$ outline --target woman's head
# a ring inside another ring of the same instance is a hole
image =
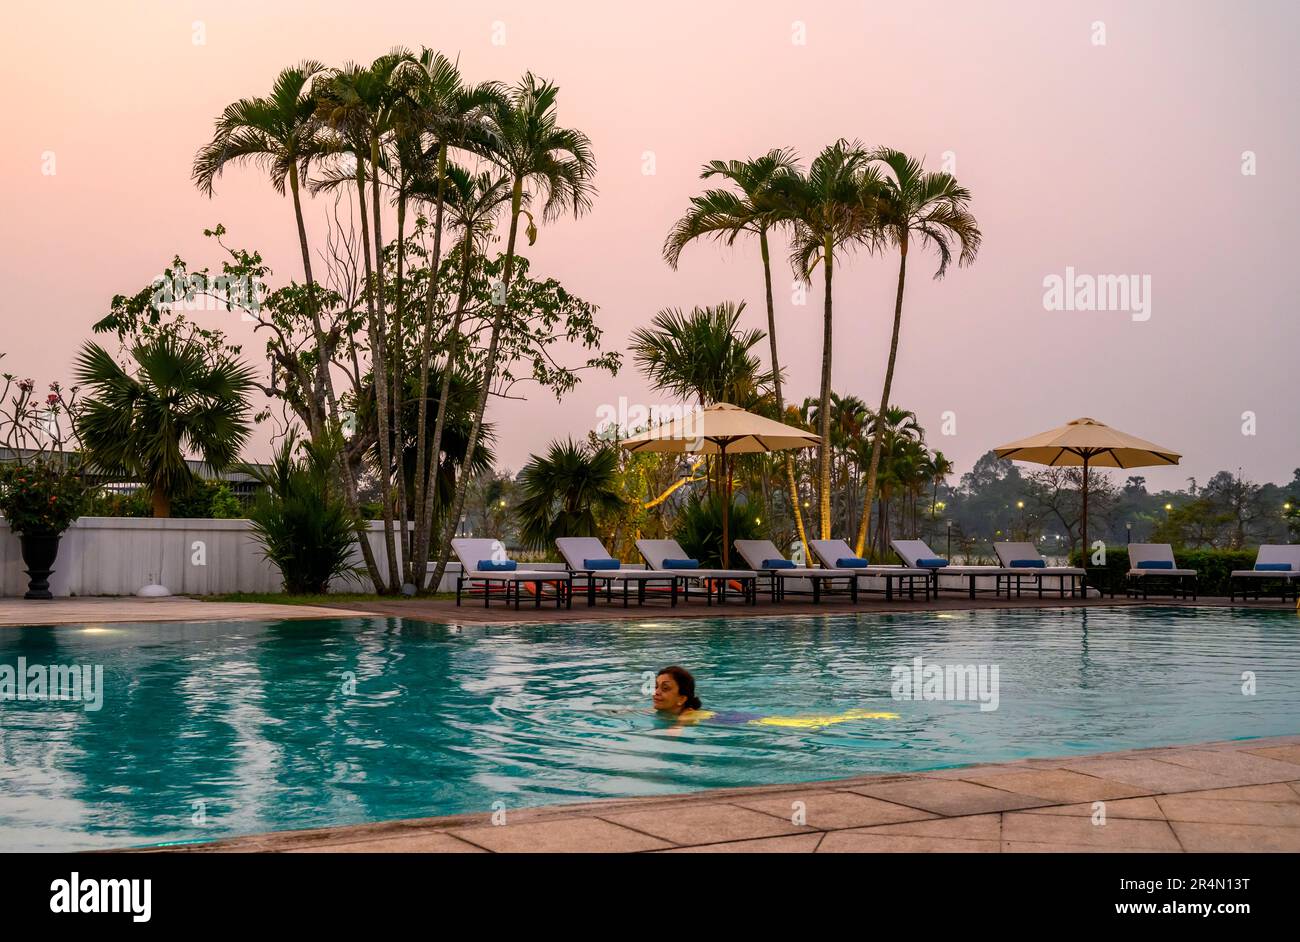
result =
[[[680,666],[673,665],[664,668],[658,672],[653,695],[654,708],[658,711],[674,713],[680,713],[686,710],[697,710],[701,708],[701,701],[696,694],[695,680],[691,673]]]

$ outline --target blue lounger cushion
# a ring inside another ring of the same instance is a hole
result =
[[[1254,567],[1254,571],[1268,571],[1287,572],[1292,571],[1292,563],[1256,563]]]
[[[1170,570],[1174,568],[1174,562],[1166,560],[1145,560],[1137,563],[1136,569],[1163,570]]]
[[[480,560],[477,564],[477,570],[483,572],[501,572],[516,571],[518,567],[517,561],[511,560]]]
[[[921,568],[942,568],[949,565],[949,560],[941,558],[923,558],[917,560],[917,566]]]
[[[792,569],[796,568],[795,563],[789,560],[781,558],[782,559],[765,559],[762,563],[762,568],[766,570],[783,569]]]
[[[1045,568],[1046,564],[1044,560],[1040,559],[1018,559],[1010,561],[1010,568]]]
[[[865,568],[870,565],[869,561],[865,559],[857,557],[839,558],[836,563],[837,568],[848,568],[852,569]]]
[[[608,559],[584,559],[584,568],[591,571],[602,570],[616,570],[621,568],[620,560]]]
[[[699,561],[694,559],[664,559],[662,565],[664,569],[678,569],[682,570],[695,569],[700,569]]]

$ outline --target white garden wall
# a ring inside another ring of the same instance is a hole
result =
[[[56,596],[83,595],[131,595],[151,581],[161,582],[174,593],[199,595],[241,592],[278,592],[282,589],[279,571],[265,559],[247,520],[82,517],[63,536],[49,586]],[[19,539],[10,532],[6,521],[0,518],[0,596],[22,596],[29,581],[22,561]],[[369,539],[382,573],[387,573],[381,521],[372,522]],[[335,591],[370,591],[370,582],[363,577],[362,581],[336,580]],[[454,590],[456,564],[443,579],[444,591]],[[357,566],[362,563],[359,548],[355,554]]]

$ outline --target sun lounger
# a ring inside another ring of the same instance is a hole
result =
[[[931,574],[933,589],[937,596],[939,588],[948,588],[940,584],[940,576],[967,580],[970,599],[976,598],[978,579],[994,579],[995,594],[1000,592],[1001,577],[1015,574],[1001,566],[981,565],[951,565],[949,561],[938,556],[922,539],[907,540],[891,540],[891,546],[906,566],[924,568]]]
[[[1130,567],[1126,577],[1126,596],[1147,598],[1150,584],[1154,581],[1168,580],[1174,597],[1187,597],[1189,584],[1191,599],[1196,600],[1198,575],[1195,569],[1182,569],[1177,567],[1171,544],[1155,544],[1135,543],[1128,546],[1129,563]]]
[[[720,603],[725,602],[727,582],[739,582],[748,604],[755,604],[757,597],[757,574],[750,570],[695,568],[683,568],[671,565],[674,560],[685,560],[689,558],[674,539],[638,539],[635,545],[651,569],[671,572],[680,578],[683,600],[688,600],[691,581],[701,582],[705,590],[707,604],[711,605],[715,588]]]
[[[1010,596],[1013,578],[1017,596],[1020,595],[1023,579],[1033,579],[1036,583],[1039,597],[1043,597],[1043,580],[1050,578],[1058,579],[1059,596],[1064,598],[1066,581],[1069,580],[1071,598],[1082,587],[1086,572],[1083,568],[1064,566],[1050,566],[1031,542],[998,542],[993,546],[1003,566],[1010,573],[998,576],[999,587],[1004,579]]]
[[[494,586],[500,586],[508,603],[512,598],[516,609],[520,609],[521,589],[526,585],[531,585],[535,608],[540,608],[543,585],[554,586],[556,607],[572,607],[572,577],[570,573],[551,570],[508,569],[511,562],[502,543],[498,540],[475,538],[461,538],[452,540],[452,547],[463,568],[457,578],[456,603],[460,606],[463,587],[482,586],[484,598],[484,607],[488,607]]]
[[[906,582],[909,599],[915,599],[915,588],[917,581],[921,583],[926,601],[930,599],[931,573],[923,568],[908,566],[864,565],[849,565],[841,562],[856,559],[856,555],[844,540],[810,540],[808,545],[812,553],[827,568],[849,571],[860,577],[884,579],[886,601],[893,600],[895,581],[900,592]]]
[[[1239,570],[1229,573],[1230,601],[1235,601],[1238,587],[1244,601],[1248,598],[1250,588],[1254,588],[1254,599],[1260,599],[1260,588],[1275,580],[1281,586],[1281,597],[1285,602],[1288,588],[1294,601],[1300,602],[1297,596],[1300,585],[1300,544],[1260,545],[1255,565],[1252,570]]]
[[[603,586],[607,601],[613,599],[613,586],[621,584],[623,607],[628,607],[630,598],[629,586],[635,584],[637,604],[642,604],[646,601],[648,585],[661,584],[668,588],[672,606],[676,607],[679,579],[676,573],[646,569],[626,568],[619,561],[616,568],[606,568],[607,562],[616,562],[599,539],[592,537],[565,537],[556,539],[556,545],[571,575],[578,581],[577,588],[586,590],[589,606],[594,606],[599,587]]]
[[[814,604],[820,602],[824,586],[829,583],[832,587],[836,581],[844,581],[848,587],[851,601],[856,602],[858,598],[858,577],[856,573],[817,567],[800,567],[791,565],[771,540],[737,540],[733,544],[744,560],[757,574],[759,580],[767,580],[770,597],[773,602],[783,600],[787,592],[787,581],[792,580],[808,580],[812,586],[811,596]]]

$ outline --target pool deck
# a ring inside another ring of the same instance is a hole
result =
[[[1047,592],[1040,600],[1035,593],[1009,599],[982,594],[972,600],[964,592],[947,592],[929,601],[897,599],[888,602],[880,595],[864,595],[856,606],[845,599],[814,604],[803,598],[773,604],[764,600],[752,606],[735,599],[711,606],[696,598],[673,607],[663,600],[653,600],[642,606],[600,602],[589,608],[584,597],[576,598],[571,609],[556,608],[553,602],[534,608],[527,604],[518,611],[498,599],[485,609],[480,600],[458,606],[450,599],[400,598],[309,606],[237,602],[209,602],[196,598],[77,597],[38,602],[0,596],[0,628],[45,625],[172,621],[179,622],[337,618],[349,615],[409,618],[433,623],[500,625],[634,620],[655,621],[671,618],[781,617],[867,613],[935,612],[1054,607],[1098,607],[1163,604],[1185,606],[1228,607],[1228,599],[1207,597],[1194,602],[1153,597],[1149,600],[1117,598],[1062,598]],[[1294,610],[1294,603],[1273,599],[1236,604],[1243,609]]]
[[[792,852],[1300,852],[1300,735],[956,768],[919,774],[866,776],[826,782],[708,791],[676,796],[618,800],[505,811],[505,822],[493,824],[490,813],[254,835],[202,844],[140,849],[144,852]]]

